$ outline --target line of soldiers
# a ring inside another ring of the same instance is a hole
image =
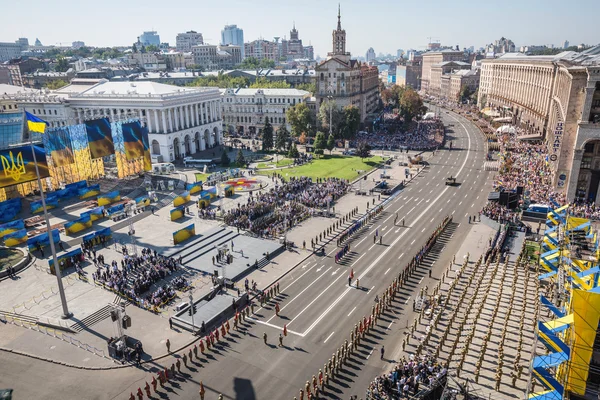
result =
[[[321,241],[326,240],[328,235],[333,233],[345,223],[349,221],[354,216],[358,213],[358,207],[355,207],[352,211],[348,212],[345,216],[341,217],[334,223],[313,239],[311,239],[311,248],[312,248]],[[335,212],[335,206],[334,209],[334,214]],[[338,243],[339,246],[339,240]]]

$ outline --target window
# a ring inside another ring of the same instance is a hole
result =
[[[594,153],[594,151],[595,143],[591,142],[593,143],[588,143],[586,144],[584,149],[584,153]]]
[[[591,168],[592,158],[593,157],[583,156],[582,159],[580,168],[585,169],[589,169]]]
[[[324,79],[324,73],[321,73],[320,76],[320,80],[323,81]]]
[[[333,76],[335,79],[337,74],[335,73],[334,73]]]

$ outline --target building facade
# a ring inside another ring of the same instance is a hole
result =
[[[422,54],[422,66],[421,89],[427,94],[433,96],[439,96],[441,89],[441,75],[444,68],[443,67],[442,63],[453,61],[454,62],[462,62],[465,54],[461,51],[457,51],[449,49],[445,49],[438,51],[431,51]],[[446,66],[446,70],[450,67]]]
[[[263,39],[259,39],[254,41],[250,42],[244,44],[245,49],[244,53],[246,57],[253,57],[259,60],[267,59],[277,62],[279,61],[279,47],[277,43],[269,41]]]
[[[221,32],[221,45],[231,45],[240,46],[242,61],[245,57],[245,53],[244,40],[243,30],[235,25],[226,25]]]
[[[375,61],[376,58],[376,54],[373,48],[371,46],[367,51],[365,55],[365,58],[366,62],[370,62]]]
[[[120,121],[139,118],[143,124],[149,131],[150,150],[154,160],[165,162],[170,162],[183,157],[212,147],[222,142],[221,100],[219,90],[215,88],[184,88],[152,82],[103,82],[71,92],[67,89],[50,94],[22,96],[18,99],[20,106],[49,122],[51,127],[82,123],[87,120],[106,117],[113,121]]]
[[[188,31],[184,33],[179,33],[176,37],[176,50],[179,52],[191,52],[193,46],[200,45],[204,43],[202,34],[195,31]]]
[[[27,49],[28,46],[24,45],[24,42],[20,39],[15,42],[0,42],[0,62],[4,62],[13,59],[21,57],[21,52]]]
[[[0,65],[0,70],[5,71],[6,79],[0,79],[0,83],[18,86],[24,86],[23,76],[26,74],[31,74],[44,67],[44,62],[36,58],[29,58],[27,59],[17,58]]]
[[[160,37],[156,31],[145,31],[147,32],[143,32],[143,34],[138,37],[138,43],[145,46],[152,45],[159,47],[161,43],[160,42]]]
[[[464,87],[467,88],[470,93],[474,93],[479,85],[480,74],[478,70],[460,69],[444,75],[442,77],[440,98],[453,102],[458,102],[460,99],[460,95]]]
[[[161,53],[152,53],[154,52],[146,53],[142,53],[138,51],[138,52],[128,54],[127,60],[129,67],[141,68],[147,71],[165,71],[167,68],[167,62]]]
[[[362,122],[370,114],[376,111],[379,104],[379,84],[377,67],[364,65],[356,60],[352,60],[350,53],[346,51],[346,33],[341,26],[341,17],[339,9],[337,27],[332,33],[332,52],[328,53],[328,59],[315,67],[316,79],[316,103],[318,109],[325,100],[331,97],[339,108],[351,105],[355,106],[359,109]]]
[[[310,93],[304,90],[292,89],[266,89],[242,88],[236,89],[221,89],[223,123],[224,129],[232,130],[240,134],[255,135],[261,133],[267,117],[276,131],[284,124],[289,132],[291,128],[286,119],[286,110],[300,103],[305,102],[310,98]]]
[[[478,102],[478,107],[495,109],[512,118],[513,124],[520,128],[526,137],[545,139],[550,151],[549,160],[555,173],[554,189],[565,194],[568,201],[580,200],[600,202],[600,191],[598,187],[600,182],[600,45],[579,53],[567,51],[554,56],[528,56],[516,53],[510,53],[496,59],[487,59],[482,62]]]
[[[422,66],[420,62],[413,62],[409,61],[404,65],[397,65],[395,73],[395,84],[403,86],[408,86],[416,90],[420,90],[421,77],[422,71]]]

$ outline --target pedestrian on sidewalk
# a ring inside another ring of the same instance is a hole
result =
[[[171,331],[173,328],[172,318],[169,318],[169,324]]]
[[[169,339],[167,339],[165,345],[166,343],[167,350],[169,354],[170,352],[170,348],[171,344]]]
[[[382,346],[381,349],[380,353],[381,353],[380,359],[383,360],[385,351],[384,346]]]

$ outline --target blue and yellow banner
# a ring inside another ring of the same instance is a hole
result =
[[[124,211],[125,207],[124,203],[107,208],[106,211],[108,216],[110,216],[114,214],[119,212]]]
[[[22,219],[19,220],[13,221],[0,225],[0,238],[4,237],[6,235],[17,231],[26,228]]]
[[[30,132],[33,132],[43,134],[45,133],[45,130],[48,124],[47,122],[32,114],[26,111],[25,114],[26,119],[28,128]]]
[[[170,211],[170,215],[171,221],[174,221],[181,218],[185,215],[185,206],[180,206],[175,208]]]
[[[150,198],[147,196],[143,196],[136,198],[135,201],[137,207],[142,207],[150,205]]]
[[[66,253],[60,254],[62,255],[57,255],[57,261],[60,266],[61,261],[65,260],[65,261],[73,257],[77,259],[81,258],[82,251],[80,247],[77,247],[77,248],[73,250]],[[52,274],[55,274],[54,267],[54,262],[52,258],[51,257],[48,261],[49,266]]]
[[[190,193],[186,191],[187,192],[184,192],[180,195],[174,198],[173,203],[173,205],[177,207],[178,206],[183,205],[190,201],[191,200],[190,195]]]
[[[7,247],[14,247],[27,242],[28,238],[26,229],[21,229],[16,231],[15,231],[8,234],[3,237],[4,241],[4,245]]]
[[[31,146],[22,146],[0,150],[0,188],[28,182],[36,179],[36,171],[33,154]],[[40,178],[45,178],[50,176],[44,148],[39,146],[34,146],[35,152]]]
[[[111,126],[107,117],[99,119],[85,122],[86,129],[91,157],[93,159],[104,157],[115,153],[115,149],[112,134]]]
[[[104,206],[100,206],[95,208],[91,210],[80,214],[80,217],[89,216],[92,222],[94,222],[104,217]]]
[[[144,157],[143,129],[139,121],[134,121],[136,122],[124,123],[122,126],[122,130],[125,152],[127,160],[135,160]]]
[[[188,226],[177,231],[173,232],[173,240],[174,244],[178,244],[183,242],[194,236],[195,236],[195,224],[192,224]]]
[[[108,227],[106,228],[105,228],[83,236],[83,241],[86,242],[91,241],[97,238],[101,238],[103,237],[108,238],[112,237],[112,230]]]
[[[98,206],[102,206],[106,205],[111,204],[121,199],[120,193],[118,190],[112,192],[101,195],[99,195],[97,200],[98,202]]]
[[[64,224],[65,233],[71,235],[92,227],[92,223],[91,219],[89,215],[85,215],[73,221],[68,222]]]
[[[32,214],[43,212],[43,205],[41,200],[39,201],[31,202],[30,205],[30,210]],[[59,207],[58,202],[58,197],[53,197],[49,199],[46,199],[46,209],[48,210],[52,209],[57,208]]]
[[[47,152],[51,156],[54,167],[60,167],[72,164],[74,163],[74,158],[70,135],[69,131],[67,127],[62,127],[48,131],[44,138],[44,143]]]
[[[0,222],[6,222],[10,221],[15,218],[22,208],[21,198],[14,198],[1,202],[0,203]]]
[[[101,185],[98,184],[87,187],[78,189],[78,194],[80,199],[84,199],[96,196],[100,194],[100,186]]]
[[[42,248],[49,246],[49,238],[48,231],[37,236],[29,238],[27,241],[28,248],[31,250],[37,250],[38,243]],[[60,235],[58,229],[52,229],[52,236],[55,244],[57,245],[60,240]]]
[[[203,190],[202,181],[198,181],[200,182],[190,183],[186,184],[186,190],[191,194],[199,193],[199,192]]]
[[[147,128],[142,128],[142,138],[144,149],[144,170],[147,171],[151,171],[152,169],[151,156],[149,145],[149,141],[148,130]]]

